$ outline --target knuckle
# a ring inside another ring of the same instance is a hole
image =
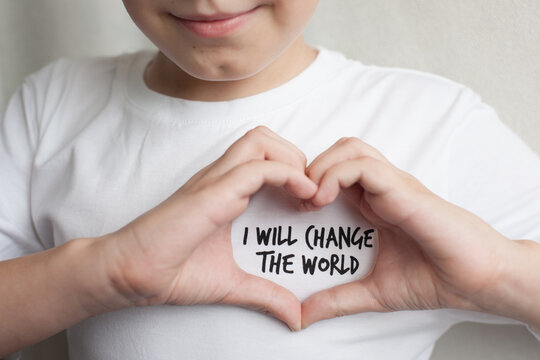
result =
[[[337,178],[342,171],[348,167],[348,165],[346,162],[342,162],[330,167],[320,175],[321,177],[321,182],[324,181],[331,181]]]
[[[305,168],[307,164],[307,159],[306,155],[302,152],[300,150],[299,155],[299,157],[302,167]]]
[[[306,168],[305,172],[306,176],[310,178],[311,179],[313,179],[315,174],[315,170],[314,170],[315,168],[311,166],[310,166]]]
[[[361,141],[358,138],[354,137],[343,137],[340,139],[342,143],[350,145],[354,145],[356,143]]]
[[[307,159],[304,158],[306,157],[297,156],[299,157],[294,157],[290,159],[292,160],[285,162],[287,163],[294,168],[300,170],[306,174],[308,177],[307,168],[306,170]]]
[[[259,125],[257,126],[252,130],[254,130],[261,133],[268,133],[272,131],[267,127],[263,125]]]
[[[261,136],[266,134],[270,131],[266,126],[260,125],[246,132],[245,137],[251,139],[255,138],[255,139],[260,137]]]
[[[233,146],[227,150],[226,155],[229,158],[237,159],[243,161],[241,160],[252,158],[260,158],[264,152],[261,144],[256,141],[251,140],[248,138],[244,138],[243,141],[238,142]]]
[[[268,310],[269,309],[273,308],[273,306],[277,301],[279,297],[279,290],[277,286],[275,285],[273,285],[270,290],[267,306]]]
[[[352,159],[362,155],[366,153],[366,145],[363,141],[358,138],[354,137],[343,137],[338,140],[337,144],[344,148],[347,152],[348,159]]]
[[[247,131],[241,139],[240,143],[250,142],[255,141],[260,135],[260,131],[256,128],[255,128]]]
[[[255,168],[259,167],[261,164],[261,160],[256,159],[252,159],[248,160],[237,168],[244,170],[248,169]]]
[[[400,170],[399,174],[401,175],[405,183],[412,189],[419,193],[427,193],[431,192],[428,189],[422,182],[412,175],[404,171]]]
[[[270,315],[271,313],[271,312],[267,304],[260,304],[256,303],[258,304],[253,304],[248,306],[249,309],[256,311],[265,315]]]
[[[344,310],[340,301],[337,293],[335,289],[330,289],[329,292],[329,302],[331,305],[331,310],[334,315],[334,316],[339,317],[343,316],[347,313]]]
[[[245,182],[250,181],[256,181],[256,180],[262,171],[261,166],[261,160],[254,159],[250,159],[231,170],[230,176],[236,179],[241,179]],[[236,180],[232,182],[237,182]]]
[[[233,156],[235,156],[236,149],[240,146],[238,143],[235,143],[225,150],[224,154],[217,160],[217,162],[222,161],[227,158]]]
[[[370,156],[363,156],[359,159],[364,165],[364,166],[382,171],[387,169],[388,167],[383,163],[381,161]]]
[[[383,158],[382,154],[376,149],[367,143],[356,137],[346,137],[339,140],[342,140],[342,144],[351,149],[351,153],[352,157],[356,157],[364,155],[364,156],[368,156],[379,159]]]
[[[264,144],[262,141],[263,134],[263,130],[260,130],[260,126],[249,131],[243,136],[242,141],[239,142],[239,146],[242,152],[246,152],[252,155],[256,156],[260,156],[264,151]]]
[[[363,153],[366,149],[366,144],[362,141],[359,139],[355,137],[348,137],[345,143],[348,146],[352,148],[354,152],[359,153]]]
[[[378,167],[379,163],[377,160],[371,157],[367,156],[361,156],[356,160],[362,167],[369,168],[373,168]]]
[[[336,144],[343,144],[347,142],[349,138],[347,137],[342,137],[336,141]]]

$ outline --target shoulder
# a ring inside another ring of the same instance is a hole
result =
[[[481,101],[481,97],[474,91],[466,85],[437,74],[411,69],[396,67],[390,67],[374,65],[367,65],[357,60],[351,59],[338,52],[324,49],[328,57],[332,57],[336,69],[334,81],[338,86],[346,86],[351,90],[360,92],[364,94],[377,94],[389,102],[399,99],[406,100],[412,104],[425,104],[426,101],[430,101],[432,106],[446,104],[454,104],[457,98],[464,99],[474,102]]]
[[[37,91],[52,93],[51,95],[59,95],[67,89],[74,86],[94,85],[101,82],[110,82],[113,78],[113,76],[123,64],[127,64],[142,53],[143,51],[113,56],[102,56],[70,58],[61,58],[47,64],[37,71],[27,76],[24,80],[23,85],[34,88]]]
[[[61,58],[49,63],[37,71],[29,75],[24,79],[21,90],[25,99],[25,103],[30,105],[37,122],[43,127],[61,112],[84,111],[85,107],[95,107],[107,102],[114,85],[118,81],[123,70],[128,68],[132,61],[148,51],[137,52],[111,56],[68,58]]]
[[[71,58],[63,57],[50,62],[45,65],[37,71],[28,76],[24,81],[41,81],[49,79],[53,75],[55,79],[62,78],[67,78],[76,75],[85,75],[92,76],[109,73],[123,63],[133,59],[146,51],[139,51],[137,52],[127,53],[111,56],[84,56]]]
[[[356,82],[361,77],[363,81],[374,83],[378,83],[384,80],[386,86],[392,87],[398,89],[405,87],[424,89],[428,87],[432,90],[447,92],[450,91],[458,91],[466,87],[465,85],[442,76],[436,74],[408,68],[382,66],[376,65],[367,65],[358,60],[350,58],[339,52],[320,47],[319,48],[327,64],[331,64],[337,70],[336,77],[347,77]]]
[[[429,132],[431,126],[444,128],[448,130],[466,121],[469,114],[480,109],[484,111],[493,111],[483,101],[480,95],[466,85],[439,75],[417,70],[411,69],[373,65],[366,65],[357,60],[350,59],[339,53],[325,49],[326,57],[331,57],[335,68],[333,77],[329,84],[328,88],[331,93],[345,95],[347,100],[346,106],[369,108],[373,109],[373,114],[379,123],[387,122],[392,128],[403,126],[411,128],[417,127],[419,131]]]

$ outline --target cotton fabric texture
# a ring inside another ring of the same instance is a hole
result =
[[[341,137],[355,136],[375,147],[395,165],[415,176],[435,194],[475,213],[510,239],[540,239],[540,159],[498,119],[496,113],[468,88],[443,78],[415,71],[367,66],[321,47],[317,58],[302,74],[274,89],[242,99],[219,102],[190,101],[161,95],[148,89],[141,75],[154,53],[146,51],[105,58],[62,59],[29,76],[11,99],[0,125],[0,259],[12,258],[54,247],[75,238],[99,236],[116,230],[170,196],[196,172],[220,156],[234,141],[256,125],[265,125],[300,148],[310,161]],[[283,359],[428,359],[436,339],[452,325],[463,320],[506,322],[511,320],[458,310],[410,311],[383,314],[367,313],[318,322],[303,332],[293,333],[282,323],[265,315],[234,306],[209,305],[205,306],[158,306],[125,309],[88,319],[68,329],[69,354],[72,359]],[[277,281],[304,299],[324,280],[324,288],[345,280],[338,274],[303,274],[300,262],[307,249],[291,246],[285,252],[294,254],[294,274],[261,272],[261,257],[253,254],[261,249],[250,237],[244,246],[242,232],[282,225],[284,235],[290,226],[299,243],[304,242],[307,226],[345,226],[370,228],[359,220],[347,219],[346,199],[339,198],[323,219],[301,218],[292,212],[278,223],[272,223],[272,214],[280,214],[280,205],[263,196],[265,190],[253,198],[253,205],[233,225],[233,248],[238,262],[247,270]],[[341,254],[351,255],[346,247]]]

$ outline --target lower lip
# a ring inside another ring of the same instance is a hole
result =
[[[211,21],[196,21],[179,18],[177,18],[184,27],[197,36],[207,38],[217,38],[224,37],[231,34],[248,22],[258,8],[255,8],[249,11],[230,18]]]

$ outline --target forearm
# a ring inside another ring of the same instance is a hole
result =
[[[501,264],[495,285],[490,289],[486,289],[486,293],[480,306],[484,311],[495,314],[518,320],[528,324],[532,328],[536,331],[540,331],[540,244],[526,240],[521,240],[517,241],[512,241],[508,253],[504,255],[504,260]]]
[[[56,333],[91,316],[129,305],[120,299],[109,282],[103,267],[99,266],[99,239],[76,239],[56,248],[39,253],[6,261],[0,262],[0,288],[2,292],[0,299],[0,357],[7,355]]]

